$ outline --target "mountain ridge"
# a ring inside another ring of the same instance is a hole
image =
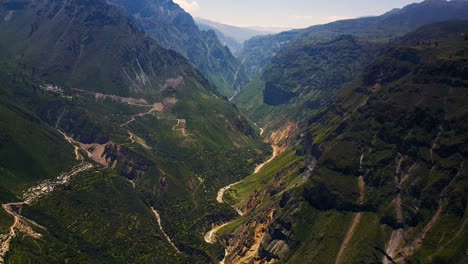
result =
[[[234,56],[238,56],[242,49],[242,44],[235,39],[231,37],[224,34],[224,33],[217,29],[208,25],[197,22],[197,26],[201,29],[199,30],[209,31],[211,30],[215,32],[217,36],[221,43],[229,48]]]
[[[263,31],[257,30],[247,27],[239,27],[225,24],[218,22],[212,21],[207,19],[196,17],[195,20],[198,24],[203,24],[214,28],[218,30],[227,36],[232,37],[241,44],[247,40],[255,36],[262,35],[272,34],[274,32],[268,31]]]
[[[450,1],[442,0],[438,1],[425,0],[424,2],[411,4],[399,10],[394,10],[386,13],[380,16],[372,17],[368,17],[338,21],[323,25],[318,25],[303,29],[293,30],[280,33],[275,35],[262,37],[256,37],[246,42],[240,59],[244,61],[247,72],[254,78],[260,74],[271,59],[282,47],[293,41],[304,39],[314,39],[319,41],[324,38],[341,34],[350,34],[369,37],[387,39],[402,35],[414,30],[423,25],[445,20],[460,19],[466,18],[468,14],[468,2],[464,0],[456,0]]]
[[[231,51],[220,43],[215,33],[211,31],[203,31],[199,30],[190,14],[186,12],[171,0],[139,0],[135,1],[123,0],[107,0],[108,3],[121,9],[147,34],[158,41],[159,44],[168,49],[173,49],[186,57],[199,70],[219,89],[221,93],[227,96],[231,96],[243,86],[248,81],[248,77],[239,61],[232,55]]]

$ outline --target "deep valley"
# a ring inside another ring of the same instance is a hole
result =
[[[468,0],[426,0],[376,16],[344,20],[278,33],[229,26],[198,18],[194,20],[180,1],[162,0],[0,0],[0,204],[0,263],[95,264],[120,263],[151,264],[194,263],[237,264],[378,264],[468,264]]]

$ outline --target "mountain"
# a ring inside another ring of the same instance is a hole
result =
[[[0,25],[0,29],[3,34],[0,43],[2,60],[16,61],[27,65],[52,82],[61,85],[108,94],[129,97],[143,94],[154,100],[157,96],[154,87],[164,85],[164,81],[172,77],[197,76],[199,81],[214,91],[206,82],[199,72],[189,65],[185,59],[175,52],[163,49],[154,41],[145,36],[124,16],[117,10],[100,1],[93,5],[86,1],[78,2],[76,6],[70,7],[62,1],[45,5],[42,0],[37,7],[29,2],[20,2],[25,6],[19,9],[15,7],[18,2],[12,1],[2,7],[6,18]],[[78,12],[77,8],[89,8],[89,12]]]
[[[192,17],[171,0],[107,0],[108,3],[120,8],[130,17],[136,25],[150,36],[158,41],[161,46],[168,49],[172,49],[183,55],[205,75],[219,90],[223,95],[232,95],[242,87],[248,80],[248,78],[243,68],[239,62],[231,53],[229,49],[220,43],[215,33],[211,31],[201,31],[196,25]]]
[[[426,1],[409,5],[401,9],[395,9],[383,15],[374,17],[369,17],[339,21],[323,25],[314,26],[304,29],[288,31],[273,35],[255,37],[245,42],[243,51],[239,59],[244,63],[246,71],[253,77],[260,75],[276,53],[289,43],[296,40],[306,38],[318,41],[322,41],[331,37],[344,34],[350,34],[365,37],[370,37],[379,40],[391,39],[397,36],[401,36],[424,25],[441,21],[456,19],[464,19],[468,18],[468,1],[464,0],[454,0],[450,1],[442,0],[426,0]]]
[[[252,28],[244,27],[238,27],[224,24],[216,22],[201,18],[195,18],[196,23],[200,25],[205,25],[218,30],[225,35],[234,39],[242,44],[247,40],[255,36],[265,35],[273,33],[273,31],[263,30],[257,30]]]
[[[166,49],[143,28],[144,17],[154,23],[154,12],[168,10],[160,1],[145,2],[129,1],[127,7],[135,7],[135,13],[107,0],[3,0],[0,5],[0,204],[0,263],[82,263],[151,264],[155,263],[294,264],[310,263],[467,264],[468,177],[466,168],[468,151],[468,20],[455,20],[426,25],[404,35],[395,32],[383,37],[380,30],[368,30],[368,35],[359,33],[359,25],[341,24],[352,32],[304,36],[282,47],[259,77],[248,84],[231,102],[183,55],[172,49]],[[446,1],[425,1],[444,14]],[[180,22],[187,18],[189,29],[193,20],[174,9]],[[394,25],[385,25],[389,32],[401,20],[393,20]],[[392,10],[387,17],[401,14],[402,10]],[[171,30],[172,20],[159,30]],[[241,111],[245,111],[259,126],[247,119]]]
[[[221,97],[216,89],[186,58],[174,51],[163,48],[153,39],[144,34],[125,13],[102,0],[53,1],[43,0],[7,0],[0,5],[0,159],[0,263],[213,263],[223,255],[223,247],[203,243],[203,234],[211,222],[233,216],[236,212],[228,206],[214,202],[217,188],[249,175],[255,164],[261,162],[268,148],[261,140],[255,127],[230,103]]]
[[[238,106],[256,122],[269,129],[275,129],[284,124],[285,120],[294,121],[301,120],[307,111],[318,109],[328,104],[343,85],[351,81],[359,75],[362,70],[384,49],[385,45],[350,35],[342,35],[325,42],[305,41],[295,43],[279,52],[264,72],[260,81],[256,81],[247,86],[234,100]]]
[[[414,4],[401,9],[395,9],[380,17],[374,17],[340,21],[321,26],[317,26],[304,30],[286,32],[267,38],[258,37],[258,39],[272,45],[269,41],[277,37],[275,41],[287,42],[284,38],[294,36],[296,40],[288,42],[276,51],[273,57],[263,56],[268,49],[261,45],[252,50],[255,54],[250,58],[262,59],[262,62],[256,62],[257,67],[261,64],[261,74],[257,79],[250,82],[233,100],[254,122],[266,128],[278,129],[284,122],[301,120],[304,116],[304,109],[312,110],[327,105],[341,87],[355,78],[367,64],[384,51],[388,45],[404,31],[408,30],[411,26],[446,17],[450,14],[454,17],[468,17],[468,1],[427,1],[420,4]],[[340,32],[349,32],[349,34],[340,34]]]
[[[226,35],[219,30],[215,28],[205,24],[203,24],[197,21],[197,25],[201,31],[202,30],[208,31],[210,30],[214,31],[220,42],[224,45],[228,47],[234,56],[238,56],[240,53],[242,49],[242,44],[235,39],[231,37]]]
[[[233,186],[225,194],[224,200],[240,211],[242,215],[217,230],[218,241],[227,249],[226,263],[350,263],[466,263],[467,227],[467,164],[468,84],[468,20],[442,23],[426,26],[393,42],[388,49],[366,66],[357,77],[340,91],[330,104],[319,109],[303,110],[306,115],[303,122],[284,122],[282,128],[270,133],[267,137],[277,151],[272,160],[259,171]]]

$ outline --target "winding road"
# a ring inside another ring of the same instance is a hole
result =
[[[10,228],[10,232],[4,235],[0,235],[0,264],[5,263],[5,257],[10,249],[11,242],[20,232],[35,239],[39,239],[43,236],[32,228],[46,230],[46,228],[33,221],[21,215],[16,209],[20,209],[24,206],[27,206],[45,197],[56,190],[60,186],[67,185],[72,177],[73,177],[84,171],[88,170],[94,167],[91,163],[85,162],[81,162],[69,171],[61,174],[54,180],[47,180],[36,186],[29,188],[23,195],[23,201],[19,202],[3,204],[2,207],[6,213],[13,217],[14,221]],[[74,146],[74,152],[76,160],[80,161],[85,160],[79,151],[79,147],[75,144],[74,140],[64,134],[63,132],[59,131],[65,138],[68,142]]]

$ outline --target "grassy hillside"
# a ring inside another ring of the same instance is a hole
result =
[[[72,167],[74,163],[73,147],[64,141],[62,135],[39,118],[29,109],[15,103],[14,98],[23,95],[21,91],[22,87],[33,85],[28,80],[14,79],[13,75],[0,74],[0,92],[1,96],[0,101],[0,114],[2,122],[0,129],[0,167],[2,178],[0,184],[1,200],[4,202],[9,201],[16,196],[19,196],[24,189],[32,184],[41,182],[43,179],[53,178],[65,170]]]
[[[342,86],[357,77],[365,66],[371,62],[384,48],[385,44],[348,35],[343,35],[319,43],[310,39],[305,39],[293,44],[289,47],[282,50],[276,55],[264,72],[260,81],[253,81],[235,97],[234,102],[257,123],[268,127],[277,129],[284,123],[288,121],[303,121],[309,111],[313,111],[329,103]]]
[[[203,234],[213,220],[228,218],[236,213],[229,206],[217,204],[213,197],[219,187],[247,176],[256,163],[263,159],[263,154],[267,149],[250,123],[231,103],[220,97],[212,85],[180,55],[162,48],[136,28],[121,12],[102,1],[44,1],[14,2],[0,6],[0,16],[10,16],[0,22],[1,67],[0,134],[0,198],[6,207],[1,210],[2,243],[6,241],[11,225],[19,235],[13,235],[9,250],[4,257],[7,263],[211,263],[222,254],[222,248],[203,243]],[[9,204],[24,201],[23,192],[39,184],[38,192],[46,194],[29,203]],[[74,176],[69,181],[57,184],[55,179],[65,171]],[[78,163],[90,164],[94,168],[72,173]],[[151,208],[159,212],[161,226]],[[24,29],[29,23],[34,25],[31,31]],[[15,227],[15,218],[22,224]]]
[[[311,112],[307,123],[301,125],[298,133],[299,143],[261,171],[233,187],[230,202],[247,213],[221,230],[221,244],[226,245],[229,253],[227,264],[240,259],[286,263],[465,263],[467,190],[466,172],[466,132],[467,117],[466,106],[468,82],[466,68],[467,56],[466,21],[443,23],[425,27],[406,36],[392,45],[391,49],[364,70],[362,75],[342,90],[331,105]],[[284,165],[294,154],[301,158],[303,162]]]

